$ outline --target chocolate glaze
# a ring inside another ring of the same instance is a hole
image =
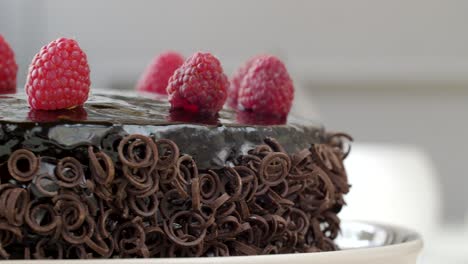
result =
[[[284,148],[286,152],[293,153],[299,151],[315,143],[322,143],[324,139],[324,128],[316,122],[294,118],[289,118],[287,124],[270,126],[242,125],[237,122],[233,111],[224,108],[214,120],[209,120],[208,124],[196,123],[200,120],[179,122],[170,115],[170,106],[166,101],[140,97],[131,94],[117,95],[104,91],[100,91],[91,96],[88,101],[83,107],[68,110],[54,111],[34,111],[28,107],[26,94],[0,96],[0,161],[5,161],[14,149],[27,148],[40,155],[55,156],[59,152],[65,154],[78,146],[86,146],[91,145],[103,148],[115,134],[121,135],[132,134],[154,135],[155,138],[165,138],[173,141],[187,154],[192,156],[200,169],[215,168],[221,168],[231,159],[245,153],[268,137],[274,137]]]

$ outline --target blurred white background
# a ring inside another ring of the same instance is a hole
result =
[[[466,169],[468,142],[465,138],[468,133],[468,35],[466,29],[468,22],[468,1],[444,0],[409,1],[399,0],[387,1],[365,0],[344,1],[308,0],[247,0],[153,1],[88,0],[74,1],[50,0],[28,0],[16,1],[0,0],[0,31],[15,49],[20,67],[19,84],[24,84],[27,65],[40,47],[61,36],[75,37],[87,53],[91,67],[93,86],[120,89],[132,89],[138,76],[153,56],[168,49],[176,50],[188,55],[198,50],[209,51],[218,56],[229,74],[249,57],[258,53],[273,53],[285,61],[295,81],[297,91],[295,111],[305,115],[319,116],[329,128],[350,132],[357,141],[357,153],[362,165],[366,152],[358,145],[364,143],[377,146],[375,156],[383,167],[395,174],[396,186],[407,184],[404,180],[413,177],[429,185],[412,185],[414,197],[419,203],[408,203],[416,218],[407,221],[417,228],[417,212],[428,210],[439,235],[437,239],[447,247],[446,239],[452,235],[458,239],[468,228],[468,173]],[[410,157],[416,157],[401,166],[401,157]],[[396,189],[386,194],[397,197],[400,192]],[[366,187],[357,188],[365,198]],[[357,175],[350,175],[361,184],[363,180]],[[386,208],[398,216],[398,208]],[[375,173],[374,178],[386,177]],[[390,146],[390,154],[383,146]],[[422,186],[432,186],[429,191]],[[421,223],[421,229],[425,229],[425,223]],[[396,151],[394,146],[403,146]],[[413,161],[418,164],[407,166]],[[417,197],[431,197],[426,200]],[[435,198],[436,205],[430,203]]]

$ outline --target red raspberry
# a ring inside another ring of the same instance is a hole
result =
[[[261,57],[262,56],[256,56],[251,58],[243,65],[236,71],[232,77],[228,91],[228,95],[227,102],[228,106],[234,109],[237,109],[238,105],[238,100],[239,90],[241,83],[242,79],[244,78],[248,71],[251,66],[255,60]]]
[[[46,110],[65,109],[84,104],[88,97],[90,83],[89,68],[86,55],[80,48],[75,40],[72,39],[60,38],[43,47],[38,54],[36,54],[30,66],[27,80],[25,88],[31,108],[36,109]]]
[[[197,52],[185,61],[183,65],[175,71],[174,75],[170,78],[167,90],[169,96],[169,100],[173,108],[180,108],[191,112],[216,114],[222,108],[227,96],[227,87],[229,83],[220,63],[216,57],[208,53],[203,53]]]
[[[294,90],[293,83],[288,73],[284,64],[277,58],[273,56],[265,56],[255,60],[252,64],[241,83],[238,100],[240,110],[250,111],[256,113],[265,115],[273,115],[281,117],[286,117],[291,108],[294,95]]]
[[[15,61],[14,53],[10,46],[3,37],[4,36],[0,35],[0,94],[11,93],[16,93],[16,82],[18,67]]]
[[[159,55],[155,57],[153,61],[146,69],[140,78],[137,84],[137,91],[151,92],[161,94],[167,94],[166,88],[167,88],[169,78],[173,75],[174,71],[178,68],[183,64],[184,60],[183,56],[178,53],[170,51]]]

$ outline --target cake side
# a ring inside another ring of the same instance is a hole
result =
[[[79,258],[224,256],[324,251],[337,249],[333,241],[339,230],[338,213],[344,204],[343,196],[349,188],[342,161],[346,156],[341,134],[329,135],[323,144],[313,144],[295,153],[288,153],[274,138],[265,138],[263,143],[229,161],[232,165],[217,169],[199,169],[197,163],[171,140],[134,134],[115,137],[111,150],[95,148],[73,148],[72,155],[52,156],[39,156],[26,148],[15,150],[1,167],[0,201],[4,207],[0,224],[0,233],[3,239],[0,254],[4,258]]]

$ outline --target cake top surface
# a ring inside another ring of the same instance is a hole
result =
[[[201,168],[217,168],[225,166],[231,158],[245,152],[254,146],[262,143],[268,137],[274,138],[283,145],[286,151],[293,153],[309,146],[313,143],[319,143],[323,142],[325,134],[324,128],[316,122],[290,117],[286,124],[278,125],[245,125],[237,122],[235,112],[224,108],[214,120],[193,119],[186,113],[174,113],[166,100],[147,98],[123,92],[111,92],[104,90],[93,93],[83,107],[54,111],[47,111],[30,109],[27,105],[27,97],[23,94],[1,96],[0,104],[0,161],[8,157],[12,150],[24,147],[40,152],[51,148],[70,149],[75,147],[92,145],[98,147],[102,147],[105,141],[113,134],[138,134],[152,136],[158,139],[169,139],[175,142],[184,153],[192,156]]]
[[[163,125],[186,124],[213,126],[227,126],[231,127],[240,126],[258,126],[256,125],[245,125],[236,120],[236,114],[234,110],[223,108],[217,117],[203,117],[191,116],[185,112],[177,112],[171,111],[171,105],[163,98],[152,98],[140,96],[134,92],[129,92],[102,90],[97,90],[91,95],[83,107],[53,111],[36,110],[28,108],[27,98],[26,94],[22,93],[0,96],[0,122],[5,123],[29,123],[33,122],[46,123],[75,123],[98,124],[145,125]],[[318,122],[294,116],[290,116],[285,125],[299,128],[304,127],[311,127],[322,128]],[[283,125],[273,125],[276,126],[285,126]]]

